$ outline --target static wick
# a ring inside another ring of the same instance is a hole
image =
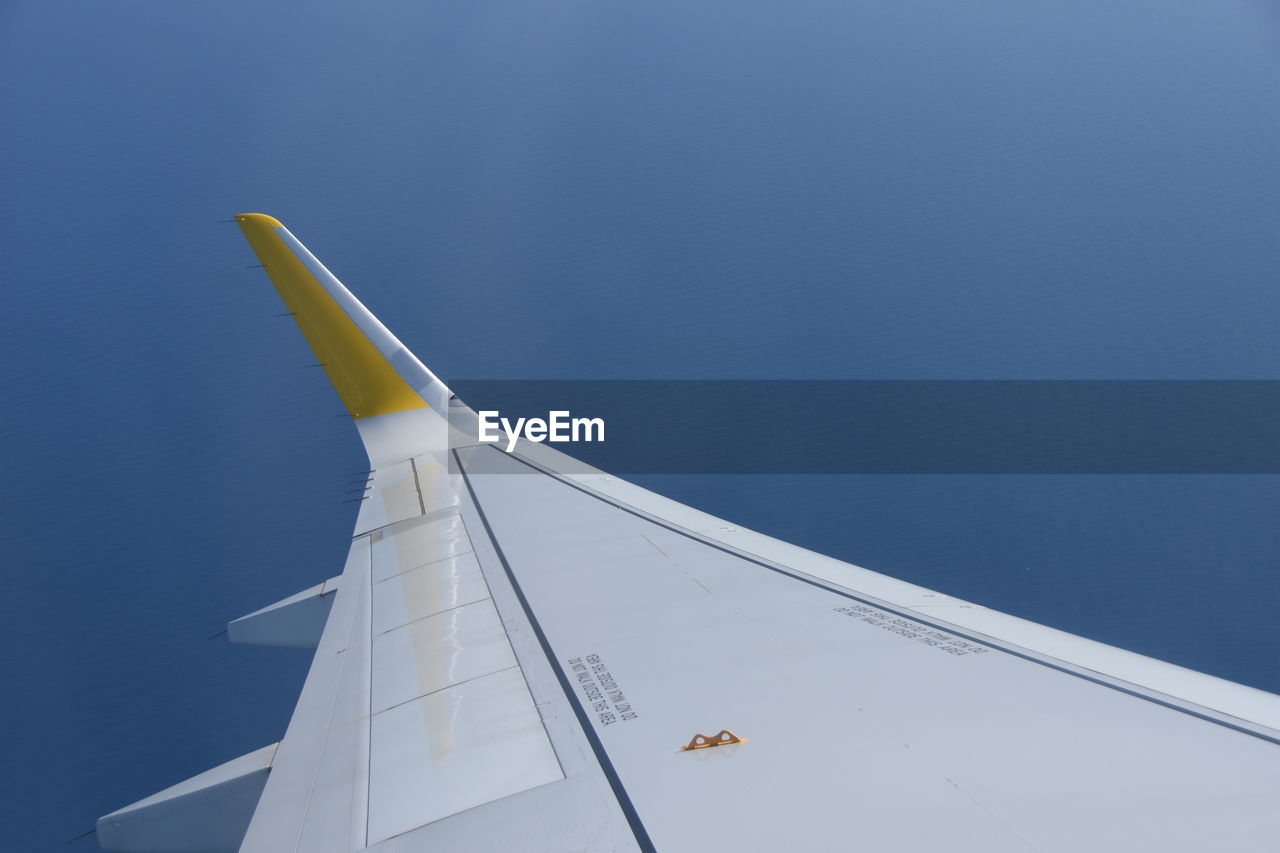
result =
[[[69,845],[79,840],[87,837],[96,833],[96,827],[95,827],[65,842],[65,844]]]

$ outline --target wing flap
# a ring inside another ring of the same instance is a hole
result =
[[[461,516],[455,479],[430,453],[382,464],[373,469],[348,560],[304,689],[277,760],[278,772],[269,783],[242,850],[249,853],[298,849],[320,853],[362,849],[494,800],[564,779],[564,773],[528,687]]]
[[[407,459],[402,461],[378,464],[371,472],[367,481],[369,491],[364,495],[356,525],[356,536],[399,522],[421,516],[425,513],[424,503],[419,489],[413,460]]]
[[[369,843],[375,843],[483,804],[564,778],[521,672],[512,659],[510,666],[427,694],[381,712],[373,718],[370,787]]]

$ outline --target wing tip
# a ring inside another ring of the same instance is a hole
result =
[[[245,213],[235,215],[234,219],[242,225],[260,224],[273,228],[284,227],[280,221],[269,215],[260,213]]]

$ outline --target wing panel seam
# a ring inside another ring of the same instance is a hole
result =
[[[528,601],[509,563],[471,483],[464,464],[456,449],[452,453],[472,502],[518,601],[554,672],[564,694],[567,698],[610,786],[640,848],[647,853],[656,853],[656,849],[615,768],[569,682],[567,677]]]

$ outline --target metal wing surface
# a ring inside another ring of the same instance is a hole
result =
[[[472,414],[274,218],[248,213],[238,221],[355,420],[372,468],[342,576],[230,624],[233,641],[316,646],[314,662],[283,740],[99,820],[100,841],[107,850],[376,851],[761,850],[1020,851],[1261,849],[1280,837],[1280,697],[1043,627],[747,531],[601,472],[591,472],[546,445],[522,443],[510,454],[457,427]]]

